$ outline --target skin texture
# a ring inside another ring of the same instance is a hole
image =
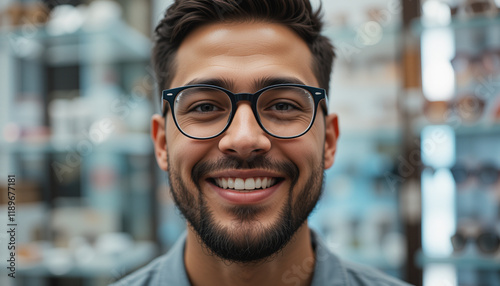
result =
[[[196,231],[202,220],[210,220],[233,240],[235,245],[242,241],[258,241],[264,234],[273,230],[284,219],[283,210],[289,205],[292,219],[309,214],[300,214],[296,207],[303,209],[314,205],[321,192],[323,170],[333,165],[337,139],[339,132],[336,114],[325,116],[323,112],[318,111],[314,124],[308,133],[296,139],[277,139],[264,132],[258,124],[252,112],[249,102],[240,102],[233,121],[226,132],[211,140],[194,140],[182,135],[175,126],[171,113],[167,112],[166,119],[157,114],[152,117],[152,138],[154,142],[156,159],[161,169],[169,172],[173,195],[188,220],[188,234],[185,250],[185,266],[192,285],[287,285],[283,279],[283,273],[294,273],[301,285],[309,285],[312,278],[311,270],[314,264],[314,254],[311,244],[307,222],[299,224],[292,239],[276,254],[265,259],[249,263],[224,260],[215,255],[202,241]],[[235,92],[252,93],[263,87],[263,82],[269,79],[284,78],[312,86],[319,86],[311,67],[312,56],[306,43],[290,29],[280,24],[261,22],[243,22],[239,23],[219,23],[202,26],[189,34],[179,48],[176,59],[176,73],[171,88],[195,82],[204,82],[208,79],[222,81],[223,87]],[[216,193],[207,178],[222,174],[219,170],[200,174],[198,166],[203,163],[212,163],[228,158],[241,161],[249,169],[241,170],[233,168],[227,170],[245,175],[252,171],[269,172],[284,179],[269,198],[252,206],[248,212],[237,212],[243,207],[231,204]],[[298,176],[294,177],[272,163],[266,170],[260,163],[255,166],[251,164],[256,158],[265,158],[272,162],[282,162],[296,167]],[[306,269],[296,269],[298,265],[307,265]],[[199,215],[202,208],[208,211],[205,215]],[[305,200],[303,194],[309,194]]]

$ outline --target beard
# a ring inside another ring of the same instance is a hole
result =
[[[299,168],[290,161],[273,161],[260,154],[248,160],[243,160],[236,157],[228,156],[213,162],[199,162],[192,169],[191,178],[197,189],[197,197],[192,192],[193,190],[187,187],[185,181],[169,161],[170,170],[168,174],[171,194],[178,208],[196,234],[202,245],[209,255],[214,255],[227,262],[246,263],[256,263],[270,259],[280,252],[288,243],[297,231],[305,222],[317,203],[322,193],[324,175],[323,160],[315,167],[311,168],[311,172],[303,186],[294,199],[293,192],[299,177]],[[253,169],[256,168],[279,172],[287,175],[291,182],[285,204],[278,211],[278,219],[270,225],[264,226],[258,219],[258,215],[268,208],[261,206],[238,206],[226,207],[224,211],[234,216],[231,226],[225,226],[219,223],[208,206],[206,196],[202,191],[200,185],[200,179],[208,172],[231,169]]]

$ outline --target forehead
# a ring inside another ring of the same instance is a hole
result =
[[[227,88],[250,92],[256,88],[252,85],[261,78],[297,78],[305,84],[317,86],[317,81],[312,70],[312,56],[308,46],[294,31],[284,25],[265,22],[244,22],[242,23],[218,23],[205,25],[196,29],[187,36],[179,47],[176,57],[176,73],[172,82],[172,87],[185,85],[195,79],[204,78],[221,78],[233,85]]]

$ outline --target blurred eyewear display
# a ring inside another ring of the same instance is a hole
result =
[[[464,16],[468,17],[479,16],[496,16],[499,10],[494,0],[462,0],[455,4],[454,5],[450,4],[450,11],[452,16],[457,16],[459,17]]]
[[[471,168],[462,163],[459,163],[451,168],[451,172],[456,183],[461,184],[465,183],[468,179],[473,177],[477,178],[482,185],[492,185],[498,181],[499,177],[500,171],[494,164],[490,163],[485,163],[480,166],[476,168]]]
[[[482,116],[486,106],[485,100],[472,94],[466,94],[455,99],[447,101],[426,101],[424,108],[424,114],[429,121],[433,123],[443,123],[452,120],[452,116],[456,116],[464,122],[467,123],[476,123]]]
[[[484,75],[491,74],[500,73],[500,50],[494,50],[490,51],[484,51],[477,54],[469,54],[462,52],[458,52],[455,56],[451,61],[452,66],[455,71],[460,74],[462,73],[466,73],[470,75]]]
[[[467,235],[465,232],[457,231],[451,238],[452,245],[455,252],[462,252],[466,247],[468,243],[474,241],[475,245],[480,252],[487,255],[494,254],[499,249],[500,245],[500,238],[496,232],[489,230],[483,230],[476,236]]]

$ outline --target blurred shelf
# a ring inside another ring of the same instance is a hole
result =
[[[342,78],[333,78],[333,84],[330,93],[331,97],[329,101],[334,102],[338,101],[343,103],[347,102],[351,103],[351,102],[359,104],[359,99],[361,98],[376,101],[376,99],[384,99],[388,97],[396,99],[399,92],[399,87],[397,83],[400,78],[392,77],[386,74],[380,75],[371,75],[367,73],[363,78],[351,75],[347,75]],[[335,109],[335,105],[331,106]]]
[[[414,128],[417,136],[422,130],[422,129],[428,126],[447,126],[452,127],[454,131],[456,136],[461,137],[472,137],[479,136],[500,135],[500,122],[497,123],[493,122],[482,122],[467,124],[462,123],[457,125],[457,122],[449,123],[445,122],[441,123],[432,123],[426,120],[427,119],[422,119],[415,123]]]
[[[357,251],[359,252],[354,252],[344,255],[340,256],[348,261],[352,261],[364,265],[366,265],[380,269],[401,269],[404,265],[403,261],[397,262],[392,262],[386,257],[382,255],[376,256],[371,256],[363,255],[361,251]]]
[[[14,152],[23,153],[28,152],[37,153],[78,152],[79,143],[85,142],[85,148],[91,145],[90,153],[97,152],[108,152],[132,154],[146,155],[152,153],[153,147],[149,134],[141,133],[127,133],[129,134],[112,135],[109,139],[102,142],[91,142],[88,138],[61,140],[50,140],[40,143],[21,141],[10,143],[4,142],[0,142],[0,148],[8,152]]]
[[[479,124],[468,126],[461,126],[455,129],[456,136],[465,137],[471,137],[485,135],[500,135],[500,123],[496,123],[494,124]]]
[[[77,64],[104,63],[138,60],[149,60],[151,47],[151,42],[148,38],[121,21],[97,29],[91,30],[86,30],[85,27],[74,32],[60,35],[52,35],[45,26],[29,29],[22,27],[14,29],[6,29],[0,30],[0,43],[5,42],[9,43],[14,54],[16,54],[20,57],[26,57],[33,58],[35,54],[49,65],[58,66]],[[32,52],[27,54],[27,50]]]
[[[488,256],[466,255],[454,255],[447,257],[433,257],[426,255],[421,251],[417,255],[417,261],[418,265],[423,266],[427,264],[451,264],[458,267],[464,266],[469,268],[484,269],[496,269],[500,270],[500,257],[496,256]]]
[[[441,29],[446,28],[456,30],[469,29],[482,28],[490,26],[500,26],[500,14],[495,17],[477,16],[474,17],[462,18],[453,17],[448,24],[435,24],[425,23],[423,20],[419,19],[414,20],[411,25],[411,31],[415,36],[419,36],[424,30]]]
[[[330,27],[326,29],[325,34],[332,39],[341,41],[349,40],[354,38],[364,33],[368,35],[370,31],[368,31],[368,27],[350,27],[344,26],[346,27]],[[371,24],[378,24],[370,28],[375,28],[374,31],[376,31],[379,27],[382,37],[392,37],[399,36],[399,33],[403,30],[397,25],[392,24],[386,25],[381,25],[373,21],[368,22],[364,25]]]
[[[341,58],[347,58],[348,61],[351,60],[351,55],[357,58],[361,57],[386,56],[394,57],[399,50],[398,44],[401,34],[402,28],[398,25],[393,24],[385,25],[381,25],[375,21],[371,21],[362,26],[355,28],[342,27],[338,28],[327,28],[324,34],[333,41],[332,42],[336,48],[337,55]]]
[[[36,276],[83,277],[87,278],[100,277],[120,278],[115,276],[121,276],[147,263],[154,258],[156,251],[156,247],[154,243],[150,242],[137,242],[133,248],[123,252],[119,255],[112,257],[103,257],[82,265],[79,265],[72,261],[63,265],[58,264],[49,266],[49,263],[43,262],[31,265],[19,265],[16,272],[20,276]]]
[[[379,128],[359,129],[340,130],[340,134],[339,139],[340,140],[339,144],[343,144],[340,142],[346,141],[350,142],[354,141],[365,140],[369,140],[373,142],[382,141],[389,141],[400,142],[402,135],[402,131],[400,128],[382,127],[377,127]]]

